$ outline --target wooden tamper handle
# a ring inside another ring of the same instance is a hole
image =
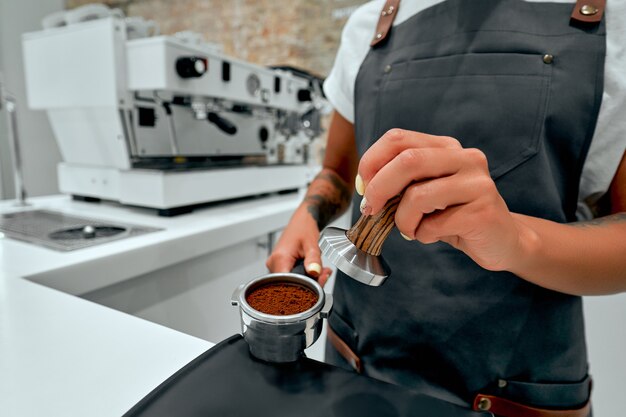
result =
[[[346,233],[347,238],[360,250],[372,255],[377,256],[381,253],[383,244],[395,224],[394,218],[402,195],[400,194],[389,200],[380,212],[375,215],[367,216],[362,215],[359,219]]]

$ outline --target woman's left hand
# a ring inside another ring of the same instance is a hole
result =
[[[425,244],[443,241],[464,252],[484,268],[491,270],[506,270],[514,261],[520,250],[520,226],[508,209],[489,173],[486,156],[479,149],[464,149],[456,139],[397,129],[392,129],[385,134],[363,155],[358,168],[359,176],[356,181],[357,191],[364,195],[361,211],[365,214],[376,214],[390,198],[404,191],[395,218],[396,225],[405,238],[417,240]]]

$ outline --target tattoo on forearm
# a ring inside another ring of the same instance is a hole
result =
[[[594,219],[592,220],[582,222],[572,223],[573,226],[580,227],[595,227],[618,223],[626,223],[626,212],[622,212],[611,215]]]
[[[320,231],[331,222],[336,215],[341,209],[342,205],[336,202],[331,201],[327,197],[320,195],[310,195],[305,198],[305,201],[309,203],[307,210],[315,220]]]
[[[341,211],[347,207],[350,202],[351,194],[345,182],[335,174],[327,172],[322,172],[316,178],[316,180],[324,181],[323,186],[318,186],[311,190],[309,195],[305,196],[305,201],[308,205],[307,210],[315,220],[320,230],[329,224]]]

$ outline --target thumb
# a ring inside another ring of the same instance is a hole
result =
[[[327,267],[322,268],[322,272],[318,278],[318,283],[323,287],[325,286],[328,280],[332,274],[333,270]]]
[[[318,277],[322,271],[321,253],[316,241],[314,244],[308,245],[305,249],[304,266],[306,271],[308,275],[314,278]]]

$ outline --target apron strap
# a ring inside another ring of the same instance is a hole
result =
[[[391,29],[394,20],[397,14],[398,9],[400,0],[387,0],[381,12],[376,29],[375,34],[370,46],[373,47],[385,40],[387,36]]]
[[[327,327],[327,339],[338,353],[348,362],[357,373],[362,373],[362,366],[360,358],[352,350],[345,341],[340,338],[331,327],[329,324]]]
[[[590,27],[598,25],[601,21],[606,5],[606,0],[577,0],[571,15],[570,22],[573,25],[577,26]]]
[[[591,410],[591,403],[589,400],[582,408],[565,410],[543,409],[533,407],[522,404],[506,399],[490,395],[478,394],[475,398],[473,404],[473,410],[478,411],[489,411],[498,416],[505,417],[589,417]]]
[[[606,0],[577,0],[570,18],[571,25],[594,26],[601,22],[606,4]],[[384,41],[387,37],[390,31],[399,7],[400,0],[387,0],[381,12],[377,25],[374,38],[372,40],[370,46],[373,47]]]

